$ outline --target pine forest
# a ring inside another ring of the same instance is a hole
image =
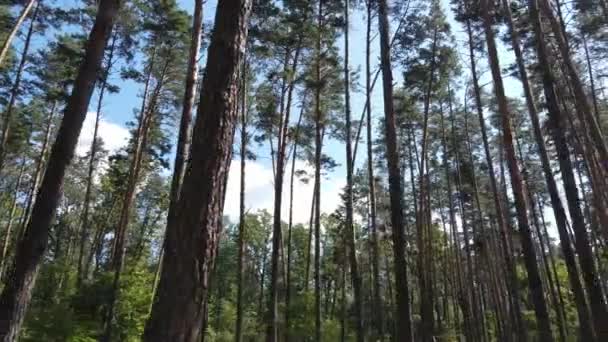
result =
[[[608,342],[608,0],[0,0],[0,342],[491,342]]]

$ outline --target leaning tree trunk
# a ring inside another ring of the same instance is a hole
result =
[[[7,54],[13,39],[18,31],[20,27],[28,15],[32,8],[36,0],[29,0],[25,5],[21,13],[16,22],[7,36],[0,49],[0,67],[1,67]],[[37,6],[39,6],[39,0]]]
[[[38,2],[33,13],[31,21],[25,40],[19,64],[17,70],[14,83],[10,93],[10,99],[5,111],[0,142],[0,173],[3,168],[6,155],[6,149],[10,132],[10,127],[14,109],[19,93],[21,81],[29,50],[40,3]],[[36,1],[32,0],[26,7],[26,9],[30,7]],[[2,64],[1,60],[3,56],[0,56],[0,65]]]
[[[555,144],[570,215],[575,238],[575,247],[579,257],[579,261],[588,296],[595,330],[598,340],[602,341],[608,339],[608,313],[603,297],[593,258],[593,253],[590,245],[583,214],[579,205],[580,200],[564,127],[564,116],[559,107],[555,87],[555,81],[547,53],[537,0],[529,0],[529,8],[536,38],[536,43],[537,54],[542,72],[544,91],[549,113],[550,130]],[[589,336],[591,329],[585,332],[581,326],[581,337],[587,340],[591,340]],[[557,192],[556,188],[552,190]]]
[[[584,292],[581,285],[575,258],[567,228],[567,216],[558,192],[557,184],[553,175],[540,124],[537,107],[530,86],[517,31],[514,27],[510,7],[508,0],[503,0],[507,21],[511,35],[512,44],[516,57],[520,77],[523,87],[529,114],[532,125],[545,179],[550,197],[560,239],[560,243],[568,273],[571,287],[576,305],[578,315],[581,337],[584,341],[593,341],[593,332],[590,324],[588,310]],[[553,90],[550,67],[546,58],[546,49],[541,45],[544,37],[538,15],[538,11],[531,11],[531,19],[537,44],[537,53],[543,74],[543,83],[545,83],[545,97],[548,103],[552,100]],[[556,110],[555,103],[550,103],[549,110]]]
[[[598,122],[592,112],[590,104],[577,68],[570,54],[570,49],[566,37],[566,33],[556,18],[550,5],[547,0],[541,0],[536,4],[539,4],[540,9],[549,21],[550,25],[555,37],[560,55],[565,66],[565,71],[572,86],[575,97],[576,95],[575,108],[579,119],[588,123],[588,128],[595,151],[600,155],[600,159],[604,162],[600,163],[604,173],[608,172],[608,148],[604,139]]]
[[[143,335],[143,341],[197,341],[207,324],[207,298],[211,273],[213,268],[222,220],[223,198],[231,158],[234,129],[237,118],[237,109],[239,69],[244,55],[248,29],[248,20],[251,9],[251,0],[227,0],[218,2],[213,33],[208,51],[207,63],[193,135],[190,162],[184,177],[176,215],[177,219],[167,230],[161,278],[158,287],[158,294]]]
[[[19,197],[18,194],[21,187],[24,172],[27,158],[24,156],[22,159],[14,189],[13,196],[11,203],[9,212],[8,221],[4,230],[4,237],[2,238],[0,250],[0,280],[3,279],[4,271],[7,261],[9,245],[11,244],[12,238],[13,225],[18,205],[18,201]]]
[[[405,223],[402,202],[403,192],[399,162],[395,115],[393,105],[393,78],[390,58],[388,10],[386,0],[378,0],[378,21],[380,36],[381,63],[383,82],[385,124],[386,128],[386,137],[387,159],[389,178],[389,186],[391,209],[391,222],[393,233],[394,264],[396,279],[396,312],[397,316],[396,333],[396,341],[405,342],[412,341],[412,332],[410,312],[409,287],[407,276],[407,266],[405,256],[404,225]]]
[[[39,266],[48,244],[48,235],[52,219],[59,200],[66,169],[73,157],[76,146],[94,88],[103,56],[106,43],[111,33],[115,18],[120,4],[120,0],[101,0],[93,27],[89,36],[84,58],[75,81],[72,93],[69,98],[61,125],[49,159],[49,163],[34,207],[29,225],[23,238],[18,245],[14,265],[7,285],[0,296],[0,341],[12,341],[16,340],[26,312],[31,296]]]
[[[533,240],[528,220],[528,204],[526,200],[522,178],[514,148],[512,123],[504,88],[492,24],[488,0],[483,0],[481,5],[486,42],[488,49],[488,59],[492,74],[495,94],[501,119],[503,143],[508,166],[515,203],[518,223],[520,232],[525,264],[528,276],[528,283],[538,325],[540,341],[553,341],[549,317],[542,284],[540,277]]]

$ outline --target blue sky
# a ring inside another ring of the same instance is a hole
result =
[[[102,138],[113,150],[124,144],[128,136],[124,124],[133,119],[133,109],[140,106],[141,85],[120,80],[115,73],[112,80],[121,87],[120,93],[107,95],[102,109],[103,117]],[[251,210],[266,208],[270,210],[272,206],[272,169],[267,148],[259,148],[257,152],[260,157],[254,162],[249,162],[247,180],[247,207]],[[324,148],[324,152],[332,156],[340,165],[323,180],[322,209],[327,212],[333,211],[339,203],[339,192],[344,185],[345,173],[344,160],[345,150],[344,145],[335,141],[329,141]],[[351,16],[351,40],[350,59],[352,69],[364,71],[365,53],[365,31],[366,23],[363,11],[356,11]],[[236,215],[238,208],[238,193],[239,175],[236,168],[238,163],[234,162],[231,171],[226,204],[226,213],[231,216]],[[295,207],[303,208],[296,213],[296,221],[303,222],[307,221],[312,189],[310,185],[298,184]],[[461,26],[453,21],[447,0],[442,0],[444,8],[450,22],[460,50],[465,53],[461,56],[465,72],[468,59],[464,47],[466,39]],[[378,82],[374,90],[372,101],[372,109],[376,119],[382,114],[382,95],[381,82]],[[358,120],[362,112],[365,99],[364,93],[352,93],[352,107],[353,119]],[[82,136],[80,150],[84,151],[91,136],[93,115],[89,113]],[[208,0],[204,8],[205,23],[212,23],[215,14],[216,0]],[[516,80],[506,79],[507,93],[511,96],[520,96],[522,90]],[[503,67],[512,62],[512,53],[501,48],[501,63]],[[377,37],[372,43],[372,63],[376,63],[379,57],[378,48],[379,43]],[[193,8],[193,0],[179,0],[181,7],[191,13]],[[359,167],[365,160],[363,146],[360,146],[357,161]],[[482,84],[490,84],[489,72],[481,72]],[[91,102],[90,109],[93,113],[97,97],[96,93]],[[396,84],[400,82],[400,72],[395,70],[394,75]],[[485,60],[481,59],[480,70],[486,70]],[[67,3],[75,4],[78,0],[63,0]],[[343,40],[337,42],[342,51]],[[300,162],[299,168],[309,167]],[[359,81],[365,82],[362,76]],[[363,83],[359,89],[363,90]]]

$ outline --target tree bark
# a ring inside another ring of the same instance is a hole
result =
[[[237,118],[237,96],[239,69],[243,59],[248,30],[248,20],[251,9],[251,0],[228,0],[218,2],[215,24],[208,52],[207,63],[193,135],[190,162],[184,177],[175,223],[167,228],[164,259],[157,297],[143,335],[143,341],[196,341],[207,324],[206,310],[210,276],[214,263],[222,220],[223,198],[231,157],[234,128]]]
[[[404,216],[402,203],[403,193],[399,163],[399,158],[396,129],[395,115],[393,105],[393,78],[390,58],[388,10],[386,0],[378,0],[378,21],[380,36],[381,64],[383,83],[387,157],[391,213],[391,222],[393,233],[394,264],[396,279],[396,313],[397,317],[396,340],[402,342],[408,342],[413,340],[411,323],[409,296],[409,287],[407,273],[407,265],[405,257]]]
[[[93,27],[89,36],[86,51],[65,110],[63,119],[49,159],[49,163],[38,194],[29,225],[23,238],[18,246],[13,269],[11,273],[10,280],[0,296],[0,340],[5,341],[14,341],[17,337],[30,299],[38,269],[48,243],[48,234],[52,218],[58,203],[66,169],[73,157],[75,149],[97,78],[97,74],[103,58],[104,48],[111,33],[115,18],[120,4],[120,0],[101,0]]]

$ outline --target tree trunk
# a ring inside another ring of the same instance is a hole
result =
[[[143,341],[196,341],[207,324],[206,310],[210,273],[213,268],[222,220],[223,198],[231,157],[234,128],[237,118],[237,96],[239,68],[243,59],[248,30],[248,20],[251,9],[251,0],[226,0],[218,3],[216,13],[215,24],[208,52],[207,65],[193,134],[190,163],[184,176],[175,223],[167,228],[165,251],[157,299],[154,305],[143,336]]]
[[[495,94],[501,119],[503,140],[515,203],[519,228],[524,256],[524,260],[528,276],[528,283],[537,321],[539,328],[539,341],[553,341],[549,316],[536,260],[536,254],[528,220],[528,204],[526,200],[523,183],[514,148],[511,118],[504,89],[492,25],[488,0],[483,0],[481,5],[486,42],[488,49],[488,59],[492,74]]]
[[[372,88],[371,81],[371,41],[372,19],[372,0],[366,0],[367,13],[366,38],[366,99],[365,106],[367,130],[367,166],[369,182],[370,212],[370,217],[372,253],[371,260],[372,264],[373,296],[372,315],[376,330],[377,337],[383,340],[383,310],[382,306],[379,264],[380,255],[379,248],[377,226],[377,209],[374,170],[373,161],[373,129],[372,124],[371,101]],[[353,154],[353,163],[355,157]]]
[[[321,247],[320,241],[321,237],[320,226],[321,226],[320,219],[321,212],[320,208],[321,202],[320,196],[321,178],[322,139],[322,134],[323,128],[321,106],[321,64],[322,48],[321,41],[322,35],[321,30],[323,23],[323,4],[324,0],[319,0],[316,46],[315,77],[316,84],[315,91],[315,153],[314,157],[315,169],[315,184],[314,189],[315,193],[314,218],[315,255],[314,262],[315,308],[315,342],[321,342],[322,334],[321,305],[320,253]]]
[[[3,279],[4,271],[5,267],[7,263],[8,249],[11,243],[12,237],[13,224],[18,204],[18,194],[21,187],[24,172],[26,161],[26,157],[24,156],[21,163],[18,176],[15,185],[12,202],[10,206],[9,214],[7,223],[4,231],[5,235],[0,250],[0,279]]]
[[[89,233],[89,216],[91,196],[93,184],[93,180],[95,165],[95,160],[97,153],[98,142],[97,140],[101,115],[101,109],[107,84],[107,80],[111,70],[113,62],[113,57],[116,39],[116,33],[114,33],[109,53],[106,67],[103,73],[100,88],[100,92],[96,112],[94,130],[91,144],[85,194],[83,206],[84,207],[81,220],[79,255],[77,269],[77,287],[81,286],[83,278],[85,278],[89,275],[83,273],[83,265],[85,250],[85,245],[88,239]]]
[[[395,113],[393,107],[393,78],[390,58],[388,10],[386,0],[378,0],[378,21],[380,36],[381,64],[383,81],[384,109],[386,132],[387,161],[388,166],[391,213],[391,222],[393,233],[394,264],[396,279],[396,309],[397,315],[396,340],[402,342],[412,341],[412,334],[409,297],[409,288],[405,255],[404,226],[404,216],[402,203],[403,193],[399,163],[399,158],[396,129]]]
[[[47,247],[48,234],[53,216],[58,203],[66,169],[72,158],[97,78],[97,74],[103,58],[104,49],[113,27],[114,19],[120,4],[120,0],[101,0],[93,27],[89,36],[86,52],[65,110],[63,119],[49,159],[49,163],[32,213],[31,220],[24,236],[18,246],[13,269],[11,275],[11,282],[4,288],[0,297],[0,340],[5,341],[13,341],[17,338],[31,295],[39,265]]]
[[[363,342],[365,337],[362,319],[362,305],[361,284],[356,253],[356,245],[354,228],[353,223],[353,168],[351,135],[352,131],[351,118],[350,88],[349,49],[349,4],[349,0],[345,0],[344,5],[344,70],[345,104],[345,121],[346,159],[347,182],[346,191],[346,199],[345,203],[346,215],[345,227],[346,231],[346,237],[348,242],[349,260],[354,297],[355,322],[356,340],[359,342]]]
[[[240,111],[241,120],[240,153],[240,179],[239,210],[238,244],[237,277],[237,305],[235,336],[235,342],[242,342],[242,330],[244,312],[243,305],[243,289],[244,285],[243,281],[245,256],[245,231],[246,227],[245,222],[245,188],[246,182],[245,178],[248,135],[247,130],[248,119],[247,104],[247,98],[248,90],[247,86],[248,70],[247,63],[245,62],[241,76]]]
[[[16,22],[2,44],[0,51],[0,67],[1,67],[7,54],[11,44],[22,23],[23,23],[31,10],[33,6],[37,1],[35,0],[30,0],[25,4],[21,13]],[[38,1],[37,8],[39,5]]]
[[[5,111],[2,130],[2,136],[0,142],[0,172],[2,171],[6,157],[6,151],[8,140],[10,133],[10,127],[14,109],[19,93],[21,81],[28,54],[32,36],[37,17],[40,2],[37,2],[32,17],[31,21],[25,40],[19,64],[17,70],[15,80],[10,95],[10,99]],[[31,0],[24,9],[24,13],[17,23],[14,30],[16,30],[23,20],[29,11],[35,0]],[[0,56],[0,67],[6,51],[5,52],[4,46]],[[9,36],[6,44],[10,45],[9,39],[13,38]],[[10,35],[14,35],[13,31]]]

